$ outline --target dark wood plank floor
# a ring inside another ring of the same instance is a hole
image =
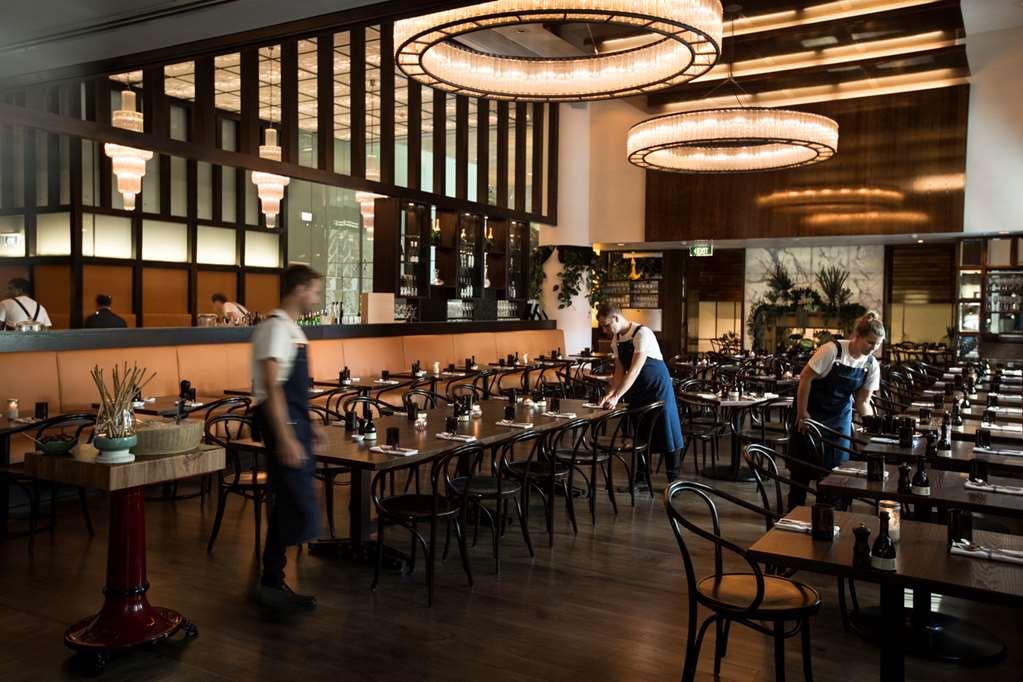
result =
[[[111,661],[103,677],[108,680],[331,679],[358,680],[671,680],[680,678],[687,602],[678,551],[659,500],[643,495],[632,509],[626,500],[617,518],[602,499],[596,529],[581,514],[579,535],[573,536],[560,507],[554,549],[539,545],[536,558],[529,560],[520,537],[513,529],[506,535],[502,578],[495,578],[487,534],[472,552],[476,586],[468,589],[455,553],[438,569],[436,606],[427,609],[421,573],[413,579],[387,574],[376,592],[370,591],[371,572],[366,568],[303,554],[289,554],[288,579],[299,589],[317,594],[320,609],[285,622],[266,621],[248,596],[257,572],[251,507],[231,499],[214,554],[203,551],[214,511],[197,500],[147,503],[150,601],[180,610],[199,625],[198,639],[172,641]],[[56,533],[39,535],[31,555],[24,537],[0,545],[0,679],[5,681],[69,679],[76,676],[61,640],[65,626],[99,607],[106,560],[106,499],[97,496],[91,503],[99,529],[90,542],[74,503],[61,507]],[[813,626],[814,666],[817,680],[877,680],[878,651],[841,628],[833,578],[803,573],[799,577],[821,589],[826,603]],[[941,609],[986,624],[1008,640],[1010,656],[1003,664],[974,671],[950,665],[909,659],[908,679],[943,681],[983,674],[985,682],[1019,680],[1023,657],[1023,613],[947,599]],[[770,640],[736,626],[721,677],[737,681],[773,680]],[[750,514],[725,511],[726,530],[738,543],[749,545],[763,529]],[[797,641],[791,641],[786,654],[790,680],[802,680]],[[700,666],[702,679],[710,679],[712,643],[709,637]],[[532,517],[535,544],[544,545],[540,509]],[[862,602],[876,603],[876,589],[860,586]],[[753,486],[737,484],[725,487],[751,496]],[[339,488],[338,509],[345,509],[347,488]],[[703,552],[698,569],[708,570],[710,557]],[[338,511],[339,528],[344,528],[344,511]]]

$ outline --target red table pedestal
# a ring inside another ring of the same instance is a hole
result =
[[[170,609],[150,606],[146,594],[149,587],[146,569],[145,521],[143,487],[135,487],[111,492],[106,586],[104,590],[105,601],[99,613],[81,620],[70,627],[65,633],[65,645],[89,658],[89,664],[95,669],[102,669],[110,654],[161,641],[183,629],[188,636],[196,636],[199,632],[184,616]]]

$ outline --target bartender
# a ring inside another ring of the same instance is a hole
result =
[[[627,319],[618,305],[604,303],[598,308],[597,319],[599,327],[612,338],[611,345],[615,363],[611,387],[601,402],[601,407],[612,409],[623,398],[630,408],[639,408],[657,401],[664,401],[663,418],[658,421],[650,446],[650,453],[659,453],[663,456],[669,481],[679,479],[680,453],[683,443],[680,420],[672,382],[654,333],[648,328]],[[645,477],[645,472],[638,471],[633,474],[637,481]]]
[[[848,448],[852,434],[852,416],[854,408],[860,415],[874,415],[871,402],[872,393],[880,387],[880,366],[874,354],[880,347],[885,337],[885,330],[878,314],[872,311],[867,313],[854,324],[852,339],[846,340],[830,340],[819,347],[801,372],[796,402],[796,427],[801,436],[794,438],[793,455],[831,470],[849,458],[849,453],[826,445],[823,453],[824,461],[820,463],[806,435],[805,421],[808,417],[844,435],[845,441],[838,444]],[[806,492],[790,485],[789,496],[789,509],[806,502]],[[809,472],[797,466],[790,471],[794,481],[805,484],[810,480]]]
[[[250,314],[248,309],[236,302],[228,301],[227,297],[222,293],[215,293],[210,297],[217,315],[225,320],[228,324],[237,325],[244,323],[246,317]]]
[[[305,265],[292,265],[284,272],[282,304],[254,329],[252,340],[252,373],[256,405],[254,409],[255,425],[265,442],[268,455],[268,472],[272,498],[270,517],[262,560],[262,575],[256,598],[261,605],[279,612],[316,608],[315,597],[295,593],[285,581],[286,548],[310,541],[319,536],[319,515],[314,488],[314,442],[321,442],[321,434],[309,418],[309,391],[308,340],[296,320],[318,308],[322,280],[318,273]]]
[[[52,323],[45,308],[37,301],[31,297],[32,290],[31,283],[25,278],[14,278],[8,281],[8,297],[0,302],[0,329],[16,329],[18,323],[32,321],[41,323],[45,327],[51,327]]]

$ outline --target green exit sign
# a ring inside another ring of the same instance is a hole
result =
[[[713,255],[713,245],[708,243],[703,244],[692,244],[689,251],[691,257],[708,257]]]

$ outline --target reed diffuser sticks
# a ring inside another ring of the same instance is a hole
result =
[[[133,403],[135,396],[157,375],[135,364],[131,368],[126,362],[121,366],[115,365],[111,371],[112,384],[109,388],[104,379],[103,370],[97,366],[92,367],[91,375],[98,389],[100,400],[100,425],[107,438],[124,438],[134,434]]]

